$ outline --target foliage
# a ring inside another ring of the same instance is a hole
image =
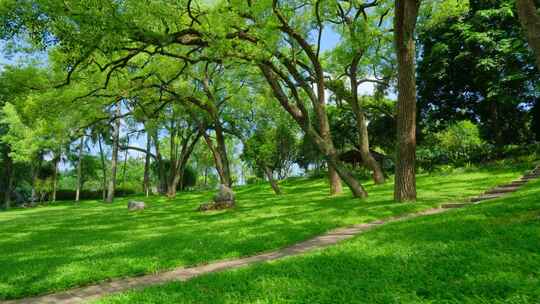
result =
[[[483,141],[480,137],[478,126],[469,121],[461,121],[448,126],[447,128],[436,133],[426,135],[424,145],[419,148],[417,155],[420,167],[431,171],[436,165],[445,164],[449,164],[453,166],[462,166],[468,163],[486,161],[488,156],[492,151],[489,145]]]
[[[468,120],[476,122],[480,127],[482,138],[499,146],[529,142],[532,138],[529,126],[529,110],[539,96],[537,80],[540,76],[534,62],[534,58],[523,35],[511,0],[497,0],[495,1],[470,1],[469,7],[458,14],[444,12],[432,22],[422,27],[419,34],[420,50],[418,69],[418,81],[420,124],[425,133],[438,131],[457,121]]]

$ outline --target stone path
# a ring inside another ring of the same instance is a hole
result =
[[[429,209],[421,212],[394,217],[376,221],[333,230],[325,234],[291,246],[281,249],[248,257],[221,261],[199,266],[186,268],[180,268],[170,271],[149,275],[120,279],[89,286],[77,288],[57,293],[29,298],[7,301],[0,301],[0,304],[56,303],[81,303],[97,299],[110,294],[161,284],[173,281],[184,281],[208,273],[237,268],[260,262],[275,260],[285,257],[297,255],[316,249],[330,246],[387,223],[401,221],[423,216],[441,213],[454,208],[461,208],[469,205],[476,204],[492,199],[500,197],[517,190],[530,180],[540,177],[540,165],[519,179],[508,184],[498,186],[477,197],[473,197],[467,203],[449,203],[443,204],[438,208]]]

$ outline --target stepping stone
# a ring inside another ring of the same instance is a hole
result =
[[[520,188],[518,187],[500,187],[500,186],[485,192],[485,194],[492,194],[505,193],[509,193],[517,191]]]
[[[497,186],[496,188],[517,188],[522,187],[520,186],[526,183],[525,181],[519,181],[521,182],[517,183],[512,182],[508,184],[505,184]]]
[[[471,198],[471,202],[475,203],[487,200],[498,198],[504,195],[502,194],[504,193],[496,193],[494,194],[486,194],[476,197]]]
[[[512,185],[520,186],[523,185],[527,183],[527,181],[523,180],[515,180],[517,181],[513,181],[509,184]]]
[[[441,205],[441,208],[447,209],[456,208],[462,208],[471,205],[471,203],[446,203]]]

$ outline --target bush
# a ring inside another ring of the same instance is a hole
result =
[[[57,189],[56,198],[57,201],[66,201],[75,200],[76,192],[75,190],[67,189],[62,189],[58,190]],[[82,190],[80,193],[80,200],[98,200],[102,199],[102,190]],[[115,190],[115,197],[121,197],[135,194],[135,191],[131,189],[124,189],[120,188]]]
[[[490,155],[493,148],[481,139],[478,126],[469,121],[462,121],[451,125],[444,130],[427,136],[426,143],[417,150],[417,157],[419,165],[424,169],[430,171],[434,170],[436,166],[441,165],[462,166],[471,163],[480,162],[491,159]]]

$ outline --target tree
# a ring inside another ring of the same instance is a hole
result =
[[[107,192],[106,203],[112,203],[114,198],[116,186],[117,171],[118,161],[119,144],[120,138],[120,131],[121,123],[120,119],[121,113],[121,104],[119,100],[116,106],[112,136],[112,150],[111,167],[111,171],[108,188]]]
[[[540,69],[540,16],[538,12],[537,7],[538,1],[532,0],[516,0],[516,3],[518,15],[523,28],[526,32],[530,47],[534,51],[536,60],[537,68]]]
[[[416,200],[416,170],[415,166],[416,152],[416,92],[415,61],[415,39],[414,35],[419,8],[421,0],[395,0],[394,37],[397,57],[398,77],[397,125],[397,155],[394,194],[395,200],[400,202],[405,201],[412,201]]]
[[[540,75],[534,63],[534,57],[528,47],[513,9],[512,1],[500,0],[491,2],[472,1],[470,5],[452,14],[446,15],[436,12],[430,14],[437,16],[428,22],[424,22],[419,30],[419,41],[421,45],[418,65],[419,123],[422,133],[437,132],[458,121],[469,120],[479,124],[483,139],[500,149],[507,144],[522,144],[531,140],[529,125],[529,109],[533,106],[538,94],[537,80]]]

